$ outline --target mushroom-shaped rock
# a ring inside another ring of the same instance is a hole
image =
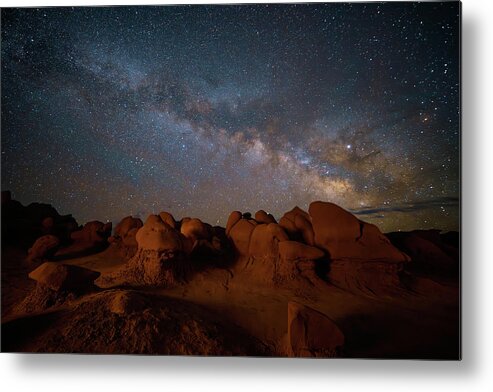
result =
[[[173,253],[180,252],[185,252],[189,249],[186,245],[186,241],[180,233],[167,224],[163,222],[159,216],[155,215],[150,215],[141,229],[140,228],[136,235],[136,239],[139,249]]]
[[[300,260],[315,260],[324,257],[324,252],[318,248],[306,245],[302,243],[295,241],[285,241],[279,243],[279,254],[282,260],[290,262]]]
[[[386,236],[382,234],[378,228],[374,225],[360,221],[352,214],[338,206],[332,203],[322,202],[314,202],[310,204],[309,211],[314,232],[315,245],[327,251],[332,260],[345,259],[402,263],[410,260],[408,256],[400,251],[392,245]]]
[[[249,249],[250,241],[253,231],[256,226],[252,220],[244,219],[240,219],[231,229],[229,233],[229,237],[230,237],[234,247],[240,256],[249,256]]]
[[[39,285],[43,286],[55,291],[61,291],[59,290],[80,292],[94,287],[93,283],[95,279],[99,277],[100,273],[96,271],[73,265],[67,265],[54,262],[45,262],[29,274],[29,278],[37,281]]]
[[[97,283],[102,287],[109,287],[121,284],[135,285],[166,286],[171,285],[188,273],[189,266],[187,258],[190,254],[192,247],[191,240],[166,223],[157,215],[150,215],[143,226],[137,231],[135,238],[138,246],[138,250],[133,257],[129,259],[127,263],[119,269],[101,278]]]
[[[203,239],[208,240],[210,239],[210,232],[211,230],[210,225],[203,223],[199,218],[193,218],[182,222],[180,230],[183,235],[188,238],[192,240],[192,242]]]
[[[164,212],[160,212],[159,215],[163,222],[167,224],[172,228],[174,229],[178,226],[177,225],[176,221],[171,213],[163,211]]]
[[[43,260],[48,257],[54,254],[56,250],[60,243],[59,239],[53,235],[44,235],[36,240],[32,247],[29,249],[27,259],[30,262],[35,262]]]
[[[233,211],[230,215],[227,222],[226,227],[225,234],[228,236],[233,226],[242,219],[242,213],[238,211]]]
[[[259,223],[263,223],[267,224],[272,223],[277,223],[273,215],[267,213],[263,210],[260,210],[255,213],[255,220]]]
[[[293,302],[288,302],[288,348],[290,356],[299,357],[334,357],[340,355],[345,339],[343,333],[335,323],[327,316],[307,306]]]

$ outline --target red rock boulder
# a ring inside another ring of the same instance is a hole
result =
[[[347,211],[332,203],[322,202],[314,202],[310,204],[309,211],[314,233],[314,241],[316,246],[327,251],[332,260],[353,260],[403,263],[410,260],[408,256],[393,246],[389,240],[375,225],[363,222]]]
[[[288,302],[288,355],[294,357],[335,357],[340,356],[345,342],[344,335],[337,325],[327,316],[307,306],[293,302]]]
[[[386,236],[374,225],[361,221],[347,211],[332,203],[320,202],[310,203],[309,212],[314,232],[314,241],[316,246],[326,251],[330,259],[328,267],[328,277],[331,283],[339,287],[355,292],[373,296],[392,295],[400,291],[402,287],[399,274],[404,269],[404,264],[410,261],[409,256],[394,247]]]
[[[285,213],[279,222],[280,226],[283,227],[290,237],[290,239],[297,241],[302,242],[313,247],[314,243],[314,234],[309,214],[304,211],[298,207],[294,207],[291,211]]]
[[[111,243],[111,246],[117,248],[120,254],[127,258],[129,258],[133,256],[137,250],[138,246],[136,239],[136,234],[139,229],[144,225],[141,219],[132,217],[133,216],[128,216],[123,218],[120,222],[115,228],[113,236],[109,237],[107,241]]]
[[[104,287],[109,287],[114,285],[125,284],[139,286],[170,286],[183,277],[188,271],[190,267],[188,259],[192,249],[192,241],[165,222],[160,215],[150,215],[143,226],[138,230],[135,236],[138,248],[136,253],[123,267],[111,274],[102,277],[98,283]]]
[[[110,237],[112,229],[112,223],[110,222],[105,224],[98,221],[93,221],[86,223],[82,229],[72,232],[71,236],[72,244],[59,250],[56,254],[59,259],[78,257],[99,252],[106,248],[108,244],[108,238]]]

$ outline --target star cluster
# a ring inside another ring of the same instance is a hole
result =
[[[460,3],[386,3],[133,7],[2,9],[2,189],[10,189],[20,202],[42,201],[51,203],[63,213],[71,213],[82,222],[95,219],[118,221],[128,214],[143,216],[166,209],[178,217],[195,216],[213,224],[224,224],[231,210],[265,210],[277,216],[297,205],[304,209],[313,200],[333,201],[386,231],[422,228],[459,229],[460,158],[459,67]]]

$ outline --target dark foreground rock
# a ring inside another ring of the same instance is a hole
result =
[[[288,302],[288,344],[289,356],[298,357],[336,357],[341,355],[344,344],[344,335],[337,325],[329,318],[325,315],[307,306],[294,302]]]
[[[108,290],[80,300],[69,309],[13,320],[2,325],[2,336],[9,339],[2,339],[2,351],[13,352],[101,353],[114,354],[181,355],[203,355],[226,356],[237,355],[262,356],[271,355],[266,346],[234,325],[225,322],[219,315],[199,306],[184,301],[174,300],[128,290]]]

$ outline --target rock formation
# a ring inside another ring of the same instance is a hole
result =
[[[24,230],[32,240],[27,260],[36,265],[23,264],[26,248],[10,245],[2,254],[2,259],[12,260],[7,269],[2,269],[2,284],[8,284],[7,296],[2,295],[2,331],[8,338],[2,339],[2,349],[17,351],[220,355],[283,355],[299,357],[324,357],[405,353],[411,356],[433,346],[443,358],[456,351],[451,342],[459,333],[459,290],[457,284],[459,261],[459,233],[441,233],[437,230],[420,230],[408,233],[382,234],[376,226],[364,222],[332,203],[313,202],[307,212],[295,206],[278,220],[261,209],[253,214],[232,211],[225,228],[210,225],[196,218],[175,219],[168,211],[149,216],[145,222],[131,216],[122,219],[111,236],[111,223],[91,222],[78,229],[72,217],[60,217],[51,206],[37,203],[25,207],[11,199],[10,193],[2,193],[2,223],[7,222],[3,230]],[[69,264],[52,261],[57,259],[71,258]]]
[[[233,211],[229,216],[226,226],[225,231],[226,235],[230,236],[229,235],[232,228],[241,218],[242,220],[242,213],[238,211]]]
[[[374,261],[402,263],[408,261],[409,257],[393,246],[385,235],[374,225],[359,220],[352,214],[338,206],[332,203],[320,202],[314,202],[310,204],[309,211],[314,232],[314,237],[315,245],[327,251],[330,256],[331,260]]]
[[[226,228],[226,232],[228,236],[231,240],[234,247],[236,251],[240,257],[248,257],[250,248],[250,239],[257,222],[253,220],[240,218],[228,229],[228,227]],[[236,212],[232,212],[228,220],[228,224],[231,221],[235,221],[237,216]]]
[[[71,237],[72,243],[68,246],[60,249],[55,256],[59,259],[78,257],[101,251],[107,247],[108,243],[108,238],[110,237],[112,229],[112,223],[110,222],[105,224],[98,221],[92,221],[85,224],[82,229],[72,232]]]
[[[181,222],[180,231],[184,236],[190,239],[193,243],[198,240],[211,240],[211,227],[209,224],[203,223],[200,219],[196,218],[184,218]]]
[[[416,230],[409,232],[397,232],[386,234],[393,245],[410,256],[412,261],[406,266],[408,270],[413,271],[432,274],[440,274],[446,276],[459,275],[459,263],[460,253],[457,244],[456,235],[452,232],[441,235],[439,230]]]
[[[264,224],[273,223],[277,223],[277,222],[272,214],[269,214],[264,211],[264,210],[260,210],[255,213],[255,220],[259,223],[266,223]]]
[[[326,251],[330,260],[328,276],[330,282],[341,288],[364,293],[370,295],[385,295],[401,288],[399,273],[404,269],[404,264],[410,261],[409,256],[395,248],[384,234],[374,225],[359,220],[353,215],[333,203],[313,202],[308,209],[314,233],[314,241],[316,246]]]
[[[196,269],[202,269],[210,267],[226,267],[229,265],[234,254],[232,246],[228,238],[225,233],[225,229],[219,226],[210,227],[208,224],[206,227],[210,237],[209,239],[204,238],[195,240],[191,254],[191,258]]]
[[[62,305],[68,301],[72,301],[81,295],[89,292],[95,290],[94,281],[101,273],[78,266],[71,265],[67,265],[56,262],[45,262],[29,274],[29,277],[37,282],[35,287],[16,308],[16,311],[20,313],[27,313],[41,311],[48,308]]]
[[[57,249],[60,244],[60,240],[56,236],[52,235],[45,235],[38,238],[33,245],[28,251],[27,261],[31,263],[39,262],[44,260],[49,257],[54,255]]]
[[[67,265],[55,262],[45,262],[33,271],[29,273],[29,278],[35,280],[38,284],[48,288],[54,291],[60,291],[62,290],[76,292],[83,292],[95,287],[93,285],[94,280],[98,278],[100,273],[92,270],[77,266],[71,265]]]
[[[188,302],[130,290],[112,289],[97,293],[86,299],[75,303],[70,311],[60,312],[55,323],[48,315],[44,315],[27,325],[24,320],[15,320],[2,324],[2,332],[12,338],[7,341],[2,341],[2,351],[85,353],[168,355],[259,356],[272,355],[261,341],[237,326],[219,317],[208,309]],[[28,330],[31,335],[36,327],[43,331],[41,338],[26,342],[26,339],[19,339],[16,330]]]
[[[235,271],[253,280],[266,284],[280,284],[290,282],[296,279],[300,276],[314,278],[315,263],[306,263],[306,261],[313,261],[324,256],[324,252],[299,242],[291,241],[284,228],[279,224],[275,223],[265,214],[259,211],[256,215],[261,221],[240,217],[244,215],[237,211],[233,211],[228,220],[227,232],[235,250],[237,258],[234,267]],[[313,273],[301,274],[300,269],[305,271],[311,269]],[[305,254],[300,254],[306,250]]]
[[[178,280],[183,279],[190,270],[189,256],[193,245],[192,240],[188,238],[165,222],[160,215],[150,215],[143,226],[136,232],[137,252],[121,269],[112,274],[101,279],[101,285],[124,284],[142,286],[146,285],[155,286],[171,286]]]
[[[289,302],[287,322],[288,326],[288,355],[295,357],[333,357],[340,356],[343,348],[345,339],[343,334],[336,324],[329,318],[325,315],[307,306],[294,302]]]
[[[292,240],[303,242],[310,246],[314,246],[314,235],[310,216],[304,211],[298,207],[294,207],[291,211],[285,213],[279,222],[280,226],[284,228]]]
[[[70,215],[60,215],[55,208],[48,204],[34,203],[24,207],[20,202],[13,200],[10,191],[2,191],[2,212],[1,216],[2,222],[2,244],[19,246],[25,249],[31,247],[36,240],[43,235],[50,234],[55,236],[60,239],[61,244],[67,244],[70,240],[70,236],[71,232],[77,229],[78,225],[74,218]]]
[[[113,236],[109,237],[108,240],[112,247],[117,248],[124,258],[130,258],[136,253],[138,246],[136,239],[136,234],[139,229],[144,225],[141,219],[132,217],[133,216],[128,216],[123,218],[120,222],[115,228]]]

